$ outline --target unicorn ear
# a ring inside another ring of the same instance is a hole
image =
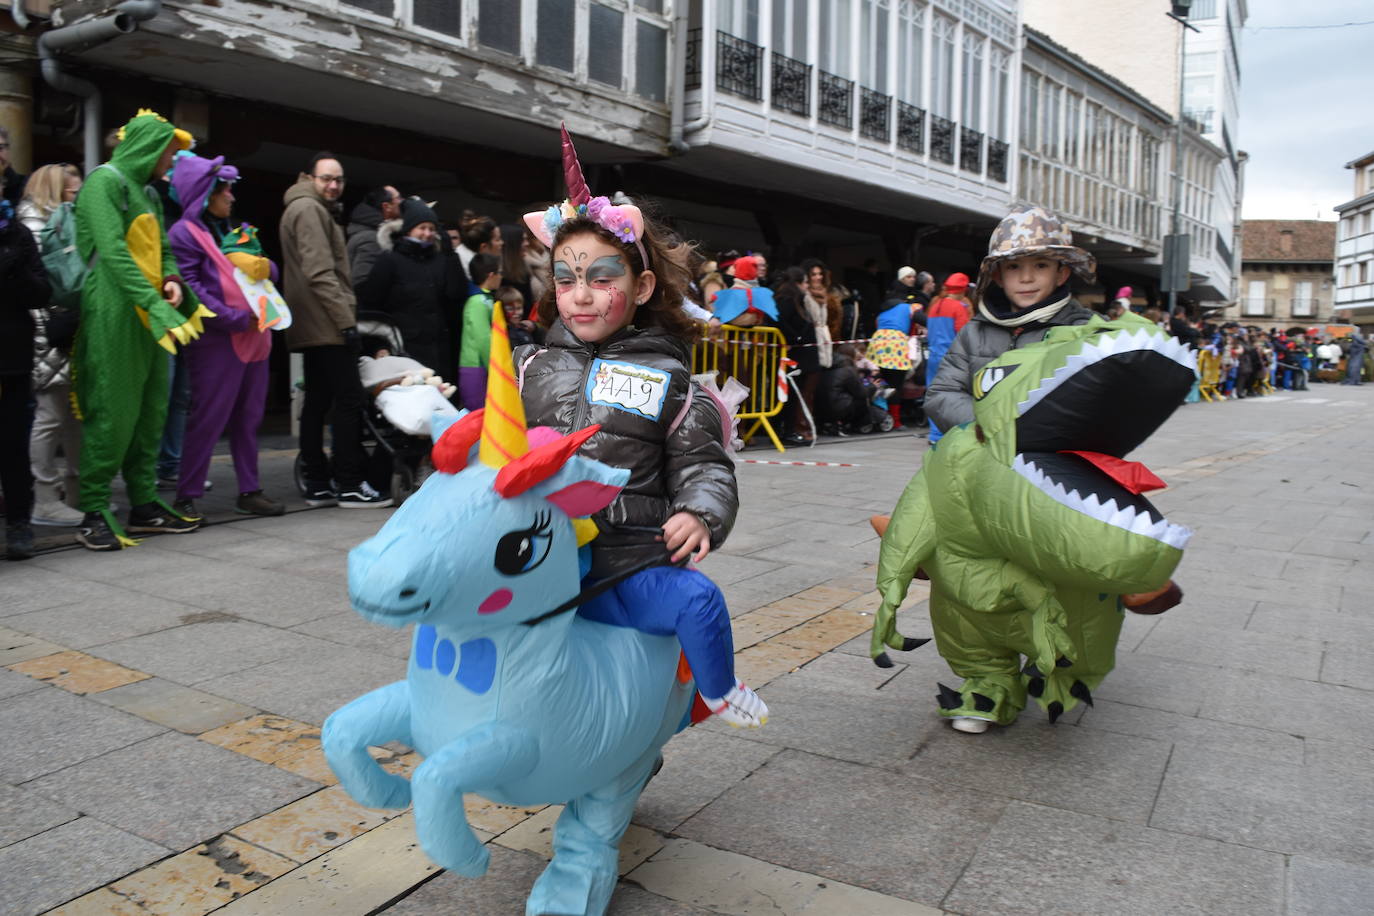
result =
[[[536,238],[547,247],[552,247],[553,240],[546,227],[544,219],[546,211],[537,211],[528,213],[523,216],[523,222]]]
[[[619,494],[629,479],[629,469],[615,468],[595,460],[575,455],[569,458],[557,474],[532,489],[572,518],[589,516],[609,505]]]
[[[630,204],[626,204],[619,207],[621,211],[631,222],[634,233],[634,238],[637,242],[643,239],[644,233],[644,219],[641,210],[637,206]]]

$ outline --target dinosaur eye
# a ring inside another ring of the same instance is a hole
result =
[[[545,513],[537,517],[532,527],[511,532],[501,537],[497,544],[494,563],[498,571],[504,575],[513,576],[530,572],[547,558],[552,544],[551,513]]]

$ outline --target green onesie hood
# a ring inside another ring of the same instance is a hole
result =
[[[152,175],[153,168],[170,141],[176,139],[179,149],[185,150],[190,149],[194,142],[191,134],[176,127],[160,115],[148,109],[141,109],[118,133],[120,142],[113,152],[110,162],[131,180],[145,185],[157,177]]]

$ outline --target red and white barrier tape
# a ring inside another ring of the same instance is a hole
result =
[[[790,461],[755,459],[742,459],[742,463],[750,464],[818,467],[839,467],[850,468],[861,467],[861,465],[846,463],[839,463],[815,461]]]

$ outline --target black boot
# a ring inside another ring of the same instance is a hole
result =
[[[7,528],[7,558],[12,561],[31,559],[35,554],[32,526],[26,523],[8,523]]]

